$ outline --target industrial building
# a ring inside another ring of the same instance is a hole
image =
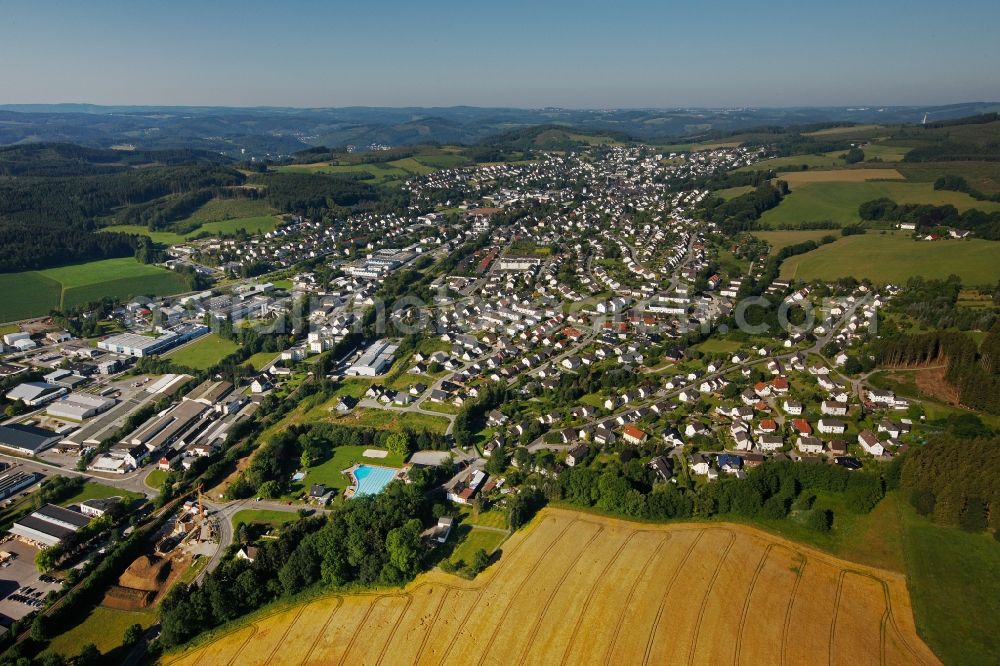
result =
[[[14,495],[37,482],[41,478],[38,474],[31,472],[14,472],[0,476],[0,500],[6,499]]]
[[[151,452],[159,450],[171,444],[181,437],[185,432],[195,425],[204,413],[209,410],[209,406],[201,402],[192,400],[185,400],[170,409],[161,416],[141,428],[128,440],[132,446],[143,445]]]
[[[188,401],[194,401],[209,406],[211,406],[217,403],[233,391],[234,387],[232,383],[225,381],[206,380],[199,385],[184,396],[183,400]]]
[[[387,343],[384,339],[370,345],[357,361],[346,370],[346,374],[360,376],[373,377],[387,371],[399,346]]]
[[[14,522],[9,532],[27,541],[46,547],[55,546],[90,522],[90,518],[80,513],[50,504],[46,504],[29,515]]]
[[[30,407],[38,407],[68,392],[67,388],[43,382],[26,382],[16,386],[6,394],[6,398],[11,401],[15,401],[20,400]]]
[[[117,404],[117,400],[87,393],[78,393],[74,392],[50,403],[47,409],[47,414],[54,417],[80,421],[97,415],[106,411]]]
[[[26,455],[33,456],[52,446],[61,439],[61,435],[53,431],[38,427],[20,424],[0,425],[0,447],[7,448]]]
[[[172,348],[208,333],[208,327],[200,324],[183,324],[167,330],[161,329],[160,335],[153,337],[131,333],[118,334],[101,341],[97,345],[99,349],[137,358],[141,358],[156,354],[162,353]]]

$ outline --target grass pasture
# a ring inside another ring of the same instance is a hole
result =
[[[208,201],[187,218],[176,223],[182,227],[195,226],[194,230],[184,234],[168,231],[152,231],[142,225],[116,225],[104,228],[103,231],[128,233],[147,236],[157,243],[168,245],[182,244],[187,241],[201,236],[230,235],[241,229],[252,235],[264,233],[275,229],[279,221],[274,212],[264,201],[244,198],[216,198]]]
[[[723,199],[728,200],[754,191],[755,188],[751,186],[735,186],[737,187],[726,188],[713,192],[713,195]]]
[[[122,640],[126,628],[133,624],[139,624],[145,629],[156,622],[156,611],[127,611],[97,606],[77,625],[60,633],[51,640],[45,652],[61,654],[68,657],[77,655],[85,644],[93,643],[102,654],[106,655],[122,645]]]
[[[12,321],[47,314],[51,309],[59,306],[61,298],[62,288],[59,283],[34,270],[25,272],[0,274],[0,291],[4,295],[0,302],[0,321]]]
[[[232,518],[233,528],[234,532],[238,531],[240,525],[245,524],[265,524],[275,528],[279,528],[287,523],[299,520],[299,515],[295,512],[261,509],[244,509],[235,513]]]
[[[1000,162],[989,162],[965,161],[944,163],[936,162],[904,163],[895,166],[910,182],[933,182],[943,175],[954,175],[963,177],[971,187],[987,195],[1000,194]]]
[[[320,407],[305,416],[306,423],[316,420],[331,421],[339,425],[359,427],[369,427],[380,430],[399,431],[409,428],[416,431],[425,430],[442,434],[446,431],[449,424],[448,419],[412,411],[408,412],[392,409],[382,409],[357,407],[351,413],[341,416],[337,416],[327,408],[336,404],[336,399],[327,403],[326,407]]]
[[[349,479],[341,472],[355,464],[366,463],[372,465],[397,468],[403,466],[404,460],[401,455],[389,453],[385,458],[364,458],[364,451],[371,447],[363,446],[342,446],[334,449],[331,457],[325,461],[307,469],[305,478],[297,483],[298,487],[292,494],[303,491],[307,491],[312,484],[322,484],[342,491],[350,485]]]
[[[804,254],[791,257],[782,263],[781,278],[811,280],[815,279],[832,280],[842,277],[868,278],[877,283],[904,283],[909,277],[920,275],[929,278],[944,278],[953,273],[959,276],[968,285],[995,284],[1000,275],[997,246],[994,241],[977,240],[928,242],[912,240],[907,233],[871,233],[842,237],[835,242]]]
[[[121,497],[127,502],[141,499],[143,496],[137,493],[94,482],[87,481],[80,492],[60,503],[63,507],[93,499],[106,499],[112,497]]]
[[[824,229],[820,230],[800,230],[778,231],[754,231],[753,235],[768,242],[771,247],[770,254],[775,254],[783,248],[792,245],[812,240],[817,242],[825,236],[832,235],[839,238],[840,231],[836,229]]]
[[[1000,203],[976,200],[964,193],[934,190],[932,182],[909,182],[868,181],[864,182],[811,182],[791,186],[791,193],[776,207],[765,212],[761,217],[761,225],[766,227],[784,224],[793,225],[803,222],[830,221],[842,225],[846,225],[859,221],[858,208],[864,202],[883,197],[891,198],[898,203],[929,204],[937,205],[952,204],[961,212],[973,208],[988,212],[1000,210]]]
[[[0,274],[0,288],[5,296],[0,301],[0,322],[44,315],[54,308],[82,305],[105,297],[162,296],[184,292],[189,288],[182,276],[164,268],[139,263],[132,257],[96,261],[36,271]]]
[[[889,145],[882,143],[872,143],[862,147],[865,157],[865,161],[868,162],[876,158],[884,162],[901,162],[911,148],[901,146]]]
[[[147,227],[140,225],[114,225],[100,230],[106,232],[116,232],[146,236],[150,238],[153,242],[164,245],[172,245],[181,244],[186,241],[186,236],[178,233],[166,231],[151,231]]]
[[[490,529],[477,529],[473,526],[468,526],[463,524],[454,530],[453,536],[461,539],[449,558],[452,563],[468,565],[473,562],[474,554],[481,549],[491,555],[503,542],[508,537],[505,533]]]
[[[436,166],[434,162],[458,166],[466,161],[459,155],[442,153],[434,155],[409,157],[387,162],[343,164],[336,164],[329,162],[322,162],[306,164],[279,165],[275,170],[281,172],[323,174],[360,174],[372,176],[363,182],[379,186],[394,186],[414,176],[430,174],[441,168],[450,168]]]
[[[169,473],[165,470],[155,468],[148,473],[143,482],[149,487],[159,490],[163,485],[166,480]]]
[[[263,200],[244,198],[216,198],[208,201],[182,222],[185,223],[199,223],[203,224],[215,222],[269,216],[275,212]]]
[[[857,125],[836,127],[832,127],[804,133],[803,136],[815,136],[826,137],[835,136],[839,138],[844,137],[859,137],[872,136],[882,130],[881,126],[874,124],[867,124],[863,125]]]
[[[210,368],[218,363],[224,358],[239,349],[239,344],[223,338],[214,333],[210,333],[167,354],[168,358],[176,364],[197,370],[202,370]]]
[[[997,663],[1000,658],[1000,578],[982,573],[1000,571],[1000,547],[989,534],[969,534],[958,529],[938,526],[921,517],[909,506],[900,502],[899,518],[903,528],[903,548],[906,558],[917,625],[921,633],[946,663],[963,664],[982,664]]]
[[[920,664],[937,664],[935,656],[917,635],[903,575],[851,563],[751,528],[730,524],[643,525],[566,510],[549,509],[502,544],[499,560],[471,582],[439,572],[426,573],[402,590],[322,597],[301,605],[262,612],[248,623],[222,629],[207,644],[161,657],[161,663],[185,666],[201,663],[275,663],[330,663],[361,662],[361,649],[374,663],[381,654],[393,663],[450,663],[457,658],[475,663],[763,663],[870,662]]]

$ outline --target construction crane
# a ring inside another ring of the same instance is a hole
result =
[[[198,508],[199,524],[203,521],[205,517],[205,512],[203,502],[203,483],[200,483],[197,489]]]

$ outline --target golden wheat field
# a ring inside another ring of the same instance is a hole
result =
[[[436,572],[421,576],[404,590],[328,597],[262,617],[183,652],[166,655],[160,663],[178,666],[229,664],[628,664],[939,664],[916,632],[903,576],[847,562],[747,527],[720,523],[659,526],[639,524],[559,509],[548,509],[503,545],[500,560],[473,582]]]
[[[874,180],[904,180],[904,176],[897,170],[892,168],[868,168],[862,169],[815,170],[781,173],[779,178],[793,185],[818,182],[860,182]]]

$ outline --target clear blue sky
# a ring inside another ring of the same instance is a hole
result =
[[[620,107],[929,104],[1000,99],[1000,0],[901,0],[764,2],[712,0],[642,2],[631,0],[556,2],[321,0],[310,2],[135,0],[129,2],[91,1],[0,0],[0,103],[84,102],[110,104],[339,106],[356,105],[413,106]]]

